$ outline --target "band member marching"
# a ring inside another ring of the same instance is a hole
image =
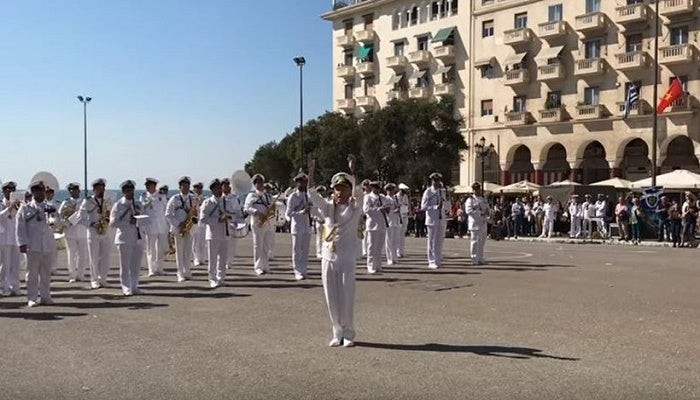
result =
[[[146,178],[144,183],[146,190],[141,196],[142,213],[148,216],[148,220],[141,229],[141,233],[145,234],[146,254],[148,269],[148,276],[151,277],[163,274],[164,259],[167,252],[168,232],[168,226],[165,216],[165,212],[167,204],[167,196],[156,191],[156,187],[158,180],[154,178]]]
[[[386,239],[385,244],[386,250],[387,264],[392,265],[396,263],[399,255],[400,236],[402,232],[403,219],[398,201],[396,184],[391,183],[387,183],[384,187],[388,204],[389,204],[390,208],[387,214],[388,224],[386,232]]]
[[[141,215],[142,211],[142,204],[134,199],[135,182],[131,180],[127,180],[119,185],[124,196],[112,207],[110,219],[110,225],[116,229],[115,242],[119,252],[120,270],[120,280],[122,291],[125,296],[137,295],[142,293],[138,287],[141,262],[144,251],[144,236],[139,225],[139,221],[136,217]]]
[[[354,324],[355,272],[358,242],[357,236],[363,204],[363,193],[360,187],[354,187],[355,179],[349,174],[341,172],[334,175],[331,180],[331,187],[333,191],[332,199],[325,200],[313,190],[309,192],[311,201],[320,213],[324,220],[323,238],[322,279],[327,304],[332,325],[332,338],[328,346],[335,347],[342,345],[346,347],[354,346],[355,333]],[[311,160],[309,167],[310,181],[312,182],[316,164]],[[353,156],[348,157],[350,171],[354,173],[355,169],[355,160]]]
[[[193,247],[192,252],[194,260],[194,266],[204,265],[207,258],[207,245],[205,235],[206,228],[203,222],[201,220],[193,227],[192,236]],[[198,182],[193,185],[193,194],[197,203],[201,205],[205,199],[203,192],[203,182]]]
[[[399,206],[401,221],[401,228],[399,236],[398,253],[398,257],[401,258],[405,257],[406,253],[406,249],[405,240],[408,227],[410,203],[409,187],[401,182],[398,186],[399,191],[396,195],[396,200]]]
[[[363,211],[366,216],[366,233],[368,237],[367,244],[367,270],[370,275],[382,271],[382,253],[384,248],[386,232],[389,226],[389,220],[387,215],[391,208],[391,200],[381,193],[381,185],[379,181],[373,181],[369,184],[371,192],[365,195],[363,201]]]
[[[246,212],[252,216],[253,250],[254,270],[257,275],[262,275],[270,272],[269,257],[271,247],[274,233],[275,213],[275,201],[270,194],[265,191],[265,177],[260,174],[256,174],[251,178],[255,187],[255,191],[247,195],[244,208]]]
[[[489,214],[489,206],[483,196],[481,185],[477,182],[472,184],[473,193],[465,202],[465,212],[468,217],[468,227],[470,231],[470,246],[472,265],[476,266],[485,264],[484,255],[484,250],[487,234],[487,221]]]
[[[0,205],[0,294],[7,296],[15,296],[19,295],[20,289],[20,254],[16,234],[16,216],[21,204],[20,200],[11,200],[11,194],[16,191],[16,186],[15,182],[9,181],[2,185],[3,200]]]
[[[323,221],[322,217],[318,213],[316,207],[312,207],[312,210],[311,210],[314,221],[315,237],[315,242],[316,258],[321,259],[323,254],[321,252],[322,248],[322,231]],[[325,186],[319,185],[321,186],[316,187],[316,191],[319,195],[325,199],[327,190]]]
[[[311,211],[312,207],[307,190],[308,184],[308,176],[302,172],[295,176],[294,180],[298,186],[291,194],[287,200],[287,207],[285,213],[286,218],[291,221],[291,225],[290,229],[292,237],[292,261],[294,273],[297,280],[302,280],[306,278],[308,265],[310,238],[314,222],[314,218]]]
[[[112,231],[109,225],[110,214],[112,205],[110,200],[105,197],[105,190],[106,182],[102,177],[92,182],[93,191],[93,195],[83,201],[80,207],[80,222],[88,227],[87,237],[88,243],[88,251],[90,263],[91,283],[91,288],[96,289],[106,286],[108,276],[111,251],[113,244],[113,240]]]
[[[198,212],[197,204],[192,193],[190,193],[190,178],[185,176],[178,179],[178,184],[180,189],[180,193],[172,197],[168,202],[165,215],[170,227],[170,231],[174,237],[176,254],[177,276],[178,283],[191,279],[192,241],[192,230],[198,221]]]
[[[446,213],[452,208],[448,199],[447,201],[445,190],[442,184],[442,174],[435,172],[429,175],[432,184],[424,191],[421,202],[421,207],[426,213],[425,223],[427,228],[427,249],[428,267],[432,269],[436,269],[440,267],[442,263],[442,251],[446,227]]]
[[[18,211],[16,221],[16,237],[20,252],[27,255],[27,275],[26,280],[28,303],[28,307],[33,307],[39,304],[49,305],[53,304],[50,291],[51,267],[57,250],[52,228],[48,225],[45,198],[45,188],[42,181],[35,181],[30,186],[33,200],[21,206]],[[42,300],[39,302],[39,295]]]
[[[54,232],[60,232],[62,229],[61,222],[58,214],[58,210],[59,206],[55,198],[55,190],[58,189],[45,185],[45,208],[48,218],[49,225]],[[54,253],[54,258],[51,263],[52,267],[51,268],[52,275],[56,273],[58,265],[57,252]]]
[[[69,281],[71,283],[84,280],[85,272],[89,264],[88,251],[87,229],[85,225],[79,223],[80,191],[80,185],[77,183],[69,183],[66,188],[68,190],[70,197],[62,202],[58,210],[58,214],[60,218],[60,223],[63,228],[65,235],[65,241],[67,253],[67,262]]]
[[[232,190],[229,177],[221,180],[222,198],[223,211],[232,217],[228,219],[230,235],[227,235],[227,250],[225,263],[226,269],[233,268],[235,262],[237,239],[234,233],[236,228],[237,222],[241,222],[244,220],[243,211],[243,207],[237,195],[231,192]]]
[[[226,264],[228,260],[229,239],[233,234],[233,228],[230,226],[234,216],[226,211],[224,202],[225,197],[222,192],[222,184],[219,179],[215,179],[210,182],[209,186],[212,196],[206,199],[202,205],[200,212],[200,220],[204,223],[206,230],[206,237],[208,248],[208,276],[210,287],[215,288],[224,283],[226,272]]]

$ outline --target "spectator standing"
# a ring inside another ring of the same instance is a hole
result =
[[[674,247],[680,247],[681,241],[681,208],[677,201],[673,200],[669,208],[668,213],[668,218],[673,246]]]
[[[666,196],[662,196],[658,207],[656,212],[657,232],[657,238],[658,242],[663,242],[667,235],[669,228],[668,223],[669,215],[669,211],[670,205]]]
[[[517,240],[519,234],[522,234],[523,230],[524,211],[524,207],[522,202],[521,202],[520,198],[516,198],[514,202],[511,207],[511,217],[513,225],[513,230],[514,236]]]
[[[642,211],[639,199],[636,197],[632,199],[632,206],[629,215],[629,221],[631,229],[632,242],[636,245],[641,241],[641,227]]]
[[[618,199],[618,203],[615,208],[615,215],[619,230],[619,241],[627,241],[629,236],[629,209],[624,197],[620,196]]]

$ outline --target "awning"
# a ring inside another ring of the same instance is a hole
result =
[[[360,47],[357,53],[357,58],[360,59],[368,59],[373,50],[373,46],[374,45],[370,44],[368,45],[364,45]]]
[[[418,70],[414,72],[410,79],[417,79],[421,78],[425,75],[427,71],[425,70]]]
[[[443,42],[450,38],[453,34],[454,30],[457,27],[452,27],[440,29],[433,38],[431,42],[435,43],[436,42]]]
[[[526,53],[520,53],[508,56],[504,61],[504,65],[508,66],[521,63],[526,55],[528,53],[524,52]]]
[[[495,57],[492,57],[484,59],[478,60],[474,62],[474,67],[479,68],[487,66],[491,66],[495,65]]]
[[[449,65],[445,66],[440,66],[434,73],[434,75],[443,74],[448,73],[453,67],[452,65]]]
[[[551,47],[541,51],[537,56],[537,59],[546,61],[547,60],[559,57],[559,55],[563,49],[565,47],[563,46],[558,46],[554,47]]]
[[[399,75],[395,75],[391,77],[387,84],[392,85],[393,85],[401,81],[403,77],[403,75],[401,74]]]

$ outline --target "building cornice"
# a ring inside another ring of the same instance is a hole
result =
[[[484,6],[474,5],[474,8],[472,12],[473,16],[475,17],[486,14],[489,14],[516,7],[530,4],[539,2],[541,0],[496,0],[495,4]]]
[[[321,18],[325,20],[332,21],[337,19],[349,17],[354,15],[359,12],[364,12],[389,3],[393,2],[398,0],[368,0],[363,2],[347,6],[334,10],[328,12],[321,15]]]

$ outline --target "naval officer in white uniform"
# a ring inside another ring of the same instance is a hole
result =
[[[204,225],[206,230],[205,235],[208,247],[208,275],[209,283],[211,288],[216,288],[223,284],[226,276],[226,264],[228,260],[229,239],[233,234],[233,229],[230,223],[234,220],[234,215],[227,212],[225,205],[225,197],[222,192],[222,183],[219,179],[215,179],[210,182],[209,187],[212,195],[204,201],[200,210],[200,220]]]
[[[259,174],[255,174],[252,178],[255,190],[247,195],[245,202],[244,210],[252,217],[253,250],[254,270],[257,275],[262,275],[270,272],[269,257],[274,233],[275,221],[274,215],[275,209],[274,200],[270,194],[265,190],[265,179],[263,175]]]
[[[483,196],[481,185],[477,182],[472,184],[473,194],[469,196],[465,202],[465,212],[468,217],[468,228],[470,231],[470,246],[472,265],[477,266],[485,263],[484,256],[484,247],[487,235],[487,221],[489,214],[489,206]]]
[[[142,206],[140,202],[134,199],[135,182],[130,179],[120,184],[123,196],[120,200],[115,203],[111,210],[110,225],[116,229],[115,242],[119,253],[121,290],[125,296],[137,295],[142,293],[138,287],[141,262],[144,252],[144,235],[141,230],[139,221],[136,217],[142,214]]]
[[[167,204],[167,196],[156,192],[157,179],[149,177],[145,179],[145,184],[146,191],[141,196],[140,201],[143,209],[142,213],[148,216],[148,222],[142,227],[141,231],[145,236],[146,257],[147,261],[149,277],[160,275],[164,273],[163,269],[164,259],[167,252],[168,228],[167,222],[165,218],[165,212]]]
[[[381,185],[379,181],[372,181],[369,185],[372,191],[365,195],[363,201],[363,211],[366,216],[366,227],[365,231],[368,236],[367,245],[367,271],[370,275],[382,271],[382,255],[386,239],[386,232],[389,227],[389,220],[387,215],[392,207],[391,200],[381,193]]]
[[[196,200],[190,190],[190,177],[184,176],[177,181],[181,192],[171,197],[167,204],[165,216],[170,226],[170,232],[174,235],[176,254],[177,276],[178,283],[191,279],[192,245],[192,229],[188,233],[182,229],[186,226],[188,216],[198,217]],[[197,222],[188,222],[196,225]]]
[[[307,274],[309,255],[309,249],[311,233],[314,221],[312,214],[312,204],[309,199],[308,190],[308,177],[305,173],[301,172],[295,176],[294,180],[298,187],[291,193],[287,200],[287,206],[285,212],[286,219],[291,221],[291,225],[290,229],[292,237],[292,264],[294,273],[296,280],[302,280],[306,278]]]
[[[58,210],[58,214],[60,217],[60,222],[64,229],[67,258],[68,274],[70,283],[84,280],[85,272],[89,264],[88,251],[87,228],[85,225],[79,223],[80,193],[80,185],[74,182],[68,184],[66,188],[68,190],[70,197],[62,202]]]
[[[442,252],[445,235],[447,214],[450,210],[451,206],[442,183],[442,174],[435,172],[429,175],[432,184],[424,191],[421,202],[421,207],[426,213],[425,223],[427,228],[427,249],[428,267],[431,269],[436,269],[440,267],[442,263]]]
[[[106,180],[99,178],[92,182],[93,194],[94,195],[82,201],[80,208],[80,222],[88,228],[87,236],[91,278],[91,288],[96,289],[106,286],[108,277],[110,257],[113,245],[113,235],[112,230],[109,225],[109,218],[112,205],[111,200],[105,196],[105,192]]]
[[[10,196],[16,189],[16,183],[12,181],[8,181],[2,185],[3,200],[0,203],[0,294],[7,296],[15,296],[19,295],[20,289],[20,255],[16,232],[16,218],[18,210],[21,204],[19,200],[11,201]]]

